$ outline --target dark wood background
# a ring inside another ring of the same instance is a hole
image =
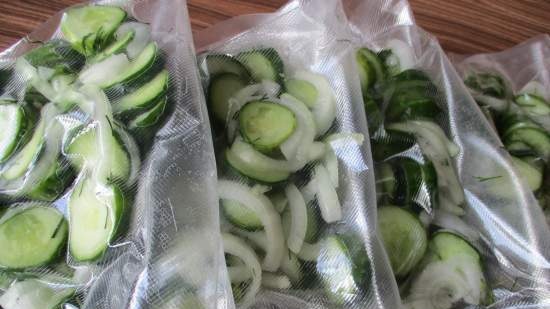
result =
[[[417,20],[420,25],[437,36],[445,50],[460,53],[470,53],[503,50],[539,33],[550,33],[550,0],[410,0]],[[0,0],[0,50],[4,49],[31,31],[57,11],[80,1],[76,0]],[[287,0],[188,0],[192,26],[194,32],[203,29],[220,21],[236,15],[272,11],[284,4]]]

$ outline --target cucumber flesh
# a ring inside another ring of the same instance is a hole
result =
[[[525,111],[529,114],[534,115],[538,115],[543,116],[550,115],[550,104],[544,100],[544,98],[535,95],[529,94],[521,94],[515,98],[515,102]]]
[[[155,77],[133,92],[124,96],[115,102],[113,106],[113,114],[121,114],[138,110],[143,110],[151,107],[158,103],[160,98],[167,92],[169,76],[168,71],[164,70],[155,76]]]
[[[92,167],[104,156],[99,148],[97,144],[97,138],[98,130],[94,125],[93,127],[88,127],[78,132],[69,143],[65,151],[75,169],[80,171],[84,169],[85,165]],[[104,180],[113,180],[117,179],[125,181],[129,178],[131,166],[129,156],[121,141],[117,138],[116,133],[111,136],[110,140],[112,143],[111,147],[106,147],[113,152],[108,156],[110,159],[104,163],[111,165],[104,170],[109,171],[108,175],[104,175]]]
[[[64,191],[68,182],[71,178],[72,174],[65,164],[59,161],[59,156],[53,164],[50,164],[49,169],[45,171],[42,177],[36,177],[41,180],[39,181],[31,187],[26,195],[29,198],[34,200],[47,201],[51,202],[58,198]]]
[[[100,62],[112,55],[118,54],[124,52],[129,43],[134,39],[135,33],[134,31],[129,31],[122,37],[108,46],[94,57],[90,59],[90,63],[95,63]]]
[[[541,170],[540,170],[528,163],[519,158],[512,156],[512,162],[522,178],[526,181],[529,187],[533,191],[537,191],[542,185],[543,178],[543,174]]]
[[[359,48],[356,53],[356,61],[358,65],[358,68],[362,91],[363,91],[363,96],[367,94],[368,89],[376,83],[382,81],[385,77],[384,66],[380,58],[374,53],[370,50],[366,48]]]
[[[0,106],[0,131],[2,134],[0,137],[0,163],[5,161],[13,154],[19,143],[26,126],[25,114],[22,107],[21,107],[16,104],[4,104]]]
[[[125,49],[127,54],[130,59],[133,59],[141,53],[141,52],[149,42],[151,38],[151,30],[149,25],[143,23],[137,22],[126,22],[119,27],[114,35],[119,39],[125,36],[129,33],[135,33],[131,42],[127,45]]]
[[[164,113],[167,103],[167,98],[163,97],[149,110],[139,115],[131,121],[128,124],[129,129],[146,128],[155,125],[160,119]]]
[[[236,201],[230,200],[222,200],[221,204],[222,206],[225,217],[234,225],[238,227],[242,228],[246,230],[253,231],[263,229],[263,225],[261,221],[255,213],[245,206]]]
[[[2,249],[0,252],[0,267],[11,269],[23,269],[29,267],[36,267],[46,265],[58,256],[62,247],[67,239],[67,223],[62,214],[54,208],[42,206],[33,206],[17,212],[0,224],[0,246]]]
[[[210,77],[213,78],[217,76],[217,75],[230,73],[238,76],[242,80],[247,83],[251,80],[250,74],[247,68],[240,62],[236,59],[228,55],[208,55],[205,60],[206,69]]]
[[[550,157],[550,138],[549,134],[541,129],[535,128],[526,127],[524,128],[520,128],[513,130],[509,130],[503,137],[505,146],[506,145],[517,142],[521,142],[527,145],[538,155],[547,161]]]
[[[120,8],[111,6],[90,5],[82,7],[70,9],[64,13],[61,22],[61,30],[64,36],[73,46],[76,50],[87,56],[93,55],[105,45],[115,31],[126,17],[126,12]]]
[[[316,101],[317,103],[319,93],[313,84],[307,81],[295,79],[287,79],[285,82],[285,87],[287,92],[305,104],[309,108],[314,108]]]
[[[476,249],[471,246],[468,242],[461,237],[451,232],[442,231],[434,234],[428,245],[428,251],[431,257],[435,258],[437,260],[446,261],[459,256],[463,256],[472,260],[480,264],[481,262],[480,256]]]
[[[56,309],[60,308],[62,304],[72,296],[75,292],[74,288],[55,289],[36,279],[29,279],[31,280],[20,281],[13,284],[0,298],[0,306],[5,309]]]
[[[394,274],[398,277],[404,277],[420,262],[426,251],[428,242],[426,232],[421,222],[411,213],[403,209],[393,206],[383,206],[378,209],[378,222],[379,230],[381,234],[385,249],[389,257]]]
[[[124,206],[124,198],[119,188],[115,185],[101,185],[101,191],[99,191],[95,182],[91,177],[82,177],[74,188],[69,198],[68,204],[69,214],[69,249],[72,256],[75,260],[80,262],[97,260],[101,258],[115,234],[121,218]]]
[[[266,101],[254,101],[246,104],[240,111],[239,116],[240,130],[244,138],[257,149],[263,152],[269,152],[276,148],[286,140],[294,131],[296,127],[296,118],[292,111],[284,106]]]
[[[246,86],[247,82],[237,75],[232,73],[225,73],[215,76],[211,81],[208,90],[208,94],[209,108],[215,119],[222,123],[225,123],[229,108],[229,99],[239,91]]]
[[[263,80],[268,80],[278,82],[281,80],[282,70],[283,72],[282,62],[277,52],[273,49],[264,49],[260,50],[241,53],[236,57],[248,70],[255,81],[260,82]]]

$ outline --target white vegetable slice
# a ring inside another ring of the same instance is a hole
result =
[[[306,235],[308,221],[307,214],[307,207],[302,195],[294,184],[289,184],[285,189],[285,193],[287,197],[291,216],[291,220],[290,229],[287,241],[288,248],[295,253],[299,253],[300,251]]]
[[[35,279],[31,279],[14,283],[0,298],[0,306],[5,309],[54,309],[59,307],[61,303],[70,297],[74,293],[74,289],[64,289],[56,290],[41,282]]]
[[[23,108],[16,104],[4,104],[0,106],[0,132],[2,132],[0,139],[0,162],[2,162],[10,156],[16,148],[19,141],[19,137],[24,127],[25,122]]]
[[[262,223],[267,237],[267,242],[266,253],[263,262],[264,269],[271,271],[275,271],[279,268],[281,261],[281,256],[284,252],[284,239],[280,217],[269,199],[263,195],[253,194],[248,186],[233,181],[223,180],[218,180],[218,192],[220,199],[225,199],[237,201],[249,209],[255,212]]]
[[[399,67],[400,71],[402,71],[414,68],[416,62],[415,58],[414,51],[410,45],[405,42],[401,40],[396,39],[392,39],[386,43],[386,49],[391,49],[392,53],[396,56],[399,62]]]
[[[299,258],[305,261],[309,261],[313,262],[317,261],[318,258],[320,253],[321,245],[320,243],[311,244],[307,243],[303,243],[301,250],[298,254]]]
[[[133,40],[127,45],[126,50],[127,55],[130,59],[134,59],[145,47],[149,42],[151,38],[151,30],[149,25],[143,23],[137,22],[126,22],[120,26],[117,30],[115,34],[116,38],[120,40],[128,33],[133,30],[135,34]]]
[[[256,254],[244,241],[237,237],[227,233],[222,234],[222,239],[224,248],[224,252],[235,256],[241,259],[247,267],[251,270],[252,276],[252,280],[245,293],[242,298],[241,307],[246,308],[250,306],[254,301],[255,296],[260,289],[262,277],[262,271],[260,263]]]
[[[309,82],[317,89],[318,93],[317,100],[312,110],[317,128],[317,132],[316,136],[322,135],[328,131],[336,117],[336,99],[332,91],[332,88],[325,76],[307,71],[299,71],[294,74],[293,79],[302,80]]]
[[[308,159],[310,161],[314,161],[322,159],[325,155],[327,151],[326,146],[324,143],[320,142],[313,142],[310,148]]]
[[[326,168],[322,165],[317,165],[314,170],[315,183],[317,184],[317,191],[316,195],[322,218],[328,223],[336,222],[342,219],[342,212],[341,207],[336,190],[335,189],[332,181]]]
[[[475,243],[479,240],[480,236],[480,232],[474,229],[460,218],[454,214],[448,212],[443,210],[435,209],[435,215],[431,223],[444,229],[450,230],[455,232],[467,239],[471,243]]]
[[[125,54],[116,54],[111,56],[100,62],[92,64],[83,70],[79,75],[79,79],[82,83],[87,84],[91,84],[100,85],[106,81],[110,80],[128,68],[130,64],[129,60]]]
[[[291,287],[291,283],[289,278],[287,276],[264,272],[262,276],[262,286],[272,289],[287,289]]]
[[[338,160],[336,155],[332,149],[331,147],[329,150],[327,150],[325,155],[323,159],[323,164],[327,170],[328,173],[330,177],[332,183],[335,188],[338,188],[339,184],[339,175]]]
[[[228,266],[227,269],[228,273],[231,283],[239,283],[247,280],[251,278],[252,278],[252,273],[251,268],[245,265],[240,265],[236,266]]]
[[[297,121],[297,125],[292,135],[280,145],[281,151],[285,157],[291,164],[294,168],[299,169],[303,167],[310,159],[310,149],[316,134],[316,127],[314,117],[305,104],[288,94],[282,94],[280,98],[280,104],[290,109],[295,114]]]

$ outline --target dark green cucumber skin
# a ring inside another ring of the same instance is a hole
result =
[[[371,138],[372,147],[373,151],[373,157],[375,161],[382,161],[390,157],[394,156],[407,150],[414,146],[416,142],[414,137],[410,134],[404,132],[388,129],[386,129],[377,136]]]

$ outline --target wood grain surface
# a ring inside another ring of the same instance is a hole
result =
[[[539,33],[550,33],[550,0],[410,0],[414,12],[419,25],[437,36],[445,50],[460,53],[470,53],[503,50]],[[56,12],[70,5],[80,2],[79,0],[0,0],[0,49],[4,49],[31,31]],[[273,11],[284,4],[287,0],[188,0],[192,27],[195,32],[210,26],[217,22],[237,15]]]

